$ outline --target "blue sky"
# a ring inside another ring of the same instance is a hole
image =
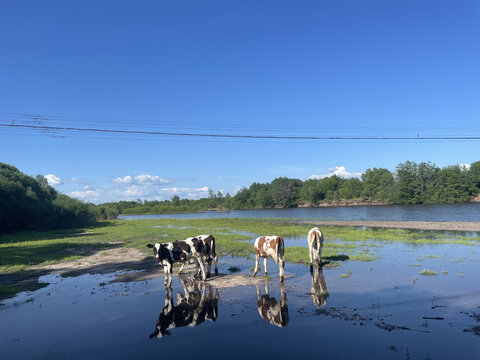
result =
[[[223,134],[321,136],[480,136],[480,3],[476,1],[198,1],[11,1],[0,2],[0,124],[154,131]],[[480,141],[426,141],[294,140],[203,139],[184,137],[38,130],[0,127],[0,161],[12,164],[28,175],[46,174],[59,191],[91,202],[143,199],[169,199],[173,194],[195,198],[205,195],[208,188],[233,194],[238,188],[284,176],[304,179],[336,172],[345,176],[357,176],[368,168],[385,167],[393,171],[398,163],[408,160],[431,161],[439,166],[480,161]]]

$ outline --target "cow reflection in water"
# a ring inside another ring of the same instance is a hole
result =
[[[273,297],[269,296],[268,285],[269,284],[265,284],[265,295],[261,295],[260,287],[257,284],[257,306],[260,316],[268,322],[274,325],[281,327],[285,327],[288,323],[289,319],[286,292],[284,284],[280,285],[281,297],[279,302]]]
[[[315,305],[319,307],[326,305],[326,301],[328,296],[327,287],[325,279],[323,275],[323,269],[320,267],[314,266],[310,268],[311,278],[311,288],[312,298]]]
[[[218,308],[219,296],[218,291],[215,287],[215,296],[212,287],[203,283],[199,283],[194,280],[187,281],[179,275],[184,291],[185,295],[182,295],[179,291],[177,294],[177,305],[174,306],[171,286],[165,287],[165,304],[158,318],[155,331],[150,336],[150,338],[156,337],[161,339],[164,334],[170,335],[169,330],[178,327],[193,327],[202,323],[207,319],[211,321],[216,321],[218,314]]]

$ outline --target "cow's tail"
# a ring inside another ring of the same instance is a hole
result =
[[[319,230],[314,230],[313,233],[312,249],[316,249],[313,253],[313,258],[318,261],[319,259],[319,253],[321,246],[321,240],[322,236]]]
[[[216,249],[215,240],[213,236],[212,237],[211,248],[211,252],[212,258],[215,258],[216,256]]]
[[[281,240],[277,242],[276,250],[277,258],[277,264],[279,260],[284,260],[284,242],[282,238],[279,239]]]
[[[212,235],[212,239],[211,254],[210,263],[209,268],[211,265],[212,260],[213,260],[215,269],[215,274],[218,275],[218,257],[216,253],[216,246],[214,237]]]

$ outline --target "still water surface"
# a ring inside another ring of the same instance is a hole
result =
[[[90,275],[68,278],[50,274],[42,279],[51,284],[34,292],[22,293],[0,306],[0,359],[97,359],[114,358],[118,359],[155,357],[182,359],[186,358],[235,359],[302,357],[323,357],[339,359],[477,359],[480,352],[480,262],[480,249],[471,246],[425,245],[384,243],[377,251],[381,258],[371,262],[344,262],[340,268],[325,268],[320,272],[310,273],[308,267],[287,263],[285,286],[279,286],[277,268],[271,259],[268,264],[271,279],[258,287],[254,285],[217,289],[212,286],[184,286],[178,277],[174,277],[172,290],[163,286],[163,276],[143,281],[110,283],[115,274]],[[222,257],[220,261],[220,273],[227,274],[232,266],[238,267],[240,273],[249,274],[254,259]],[[436,271],[436,276],[419,276],[423,267]]]
[[[141,215],[121,216],[118,218],[129,219],[145,219],[168,218],[188,219],[193,218],[234,218],[238,217],[243,218],[247,217],[260,218],[287,218],[310,219],[333,220],[379,220],[402,221],[455,221],[476,222],[480,221],[480,203],[469,203],[465,204],[429,205],[404,205],[370,206],[334,207],[310,208],[274,209],[256,210],[233,210],[229,212],[224,212],[210,211],[199,213],[155,215]]]

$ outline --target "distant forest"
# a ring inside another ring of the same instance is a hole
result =
[[[99,220],[114,218],[119,214],[112,208],[86,203],[59,193],[49,185],[46,179],[42,175],[38,175],[34,178],[24,174],[13,166],[0,162],[0,231],[29,230],[44,230],[79,227],[92,224]]]
[[[347,179],[335,176],[318,179],[301,180],[283,177],[276,178],[271,183],[253,183],[247,188],[242,188],[235,196],[209,191],[209,197],[197,200],[181,199],[174,195],[171,200],[157,201],[138,200],[101,204],[112,209],[121,214],[156,214],[204,211],[210,209],[224,210],[233,209],[253,209],[286,208],[304,206],[314,207],[328,204],[341,203],[350,200],[356,200],[360,203],[368,201],[389,204],[437,204],[464,203],[469,201],[480,193],[480,161],[475,162],[468,168],[458,165],[454,165],[441,168],[430,162],[422,162],[418,164],[412,161],[407,161],[398,165],[393,173],[384,168],[367,169],[360,179],[355,178]]]
[[[99,220],[116,218],[118,214],[155,214],[197,212],[213,209],[224,211],[231,209],[256,209],[306,207],[313,207],[352,201],[360,204],[367,201],[388,204],[432,204],[465,203],[480,195],[480,161],[472,163],[470,168],[454,165],[441,168],[430,162],[415,163],[409,160],[398,165],[393,173],[383,168],[367,169],[360,179],[354,178],[346,179],[336,176],[317,179],[302,180],[283,177],[276,178],[270,183],[253,183],[247,188],[242,188],[234,197],[210,190],[208,197],[197,200],[181,199],[175,195],[170,200],[158,201],[136,200],[138,201],[122,201],[97,205],[86,203],[57,192],[41,174],[34,178],[24,174],[13,166],[0,162],[0,231],[11,231],[27,229],[43,230],[78,227],[92,224]]]

